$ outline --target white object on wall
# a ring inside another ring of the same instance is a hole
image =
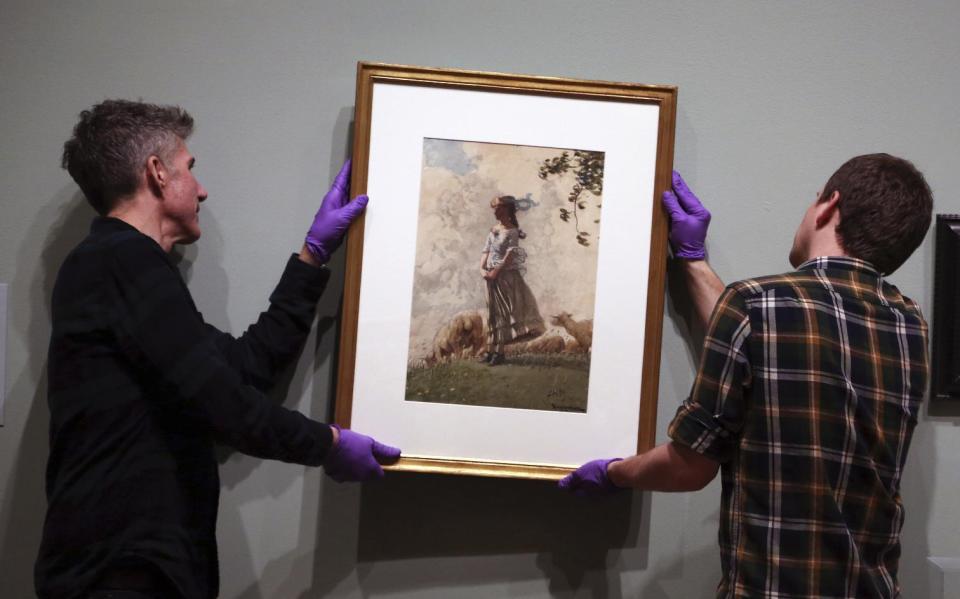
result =
[[[928,562],[930,579],[930,599],[960,599],[960,558],[927,557]]]
[[[4,425],[6,386],[5,372],[6,358],[6,340],[7,318],[7,289],[8,285],[4,283],[0,283],[0,426]]]

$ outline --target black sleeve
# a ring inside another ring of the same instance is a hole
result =
[[[160,408],[181,409],[183,403],[207,422],[217,438],[243,452],[256,456],[310,465],[320,465],[333,440],[330,427],[275,404],[254,387],[246,384],[238,372],[229,364],[197,312],[179,274],[165,259],[161,250],[144,241],[131,241],[113,251],[109,285],[115,310],[116,333],[123,348],[133,354],[133,360],[154,371],[171,391],[169,401],[179,404]]]
[[[299,354],[311,328],[317,302],[329,278],[329,270],[308,265],[292,254],[281,278],[270,298],[270,306],[238,339],[206,323],[205,329],[226,361],[240,376],[244,383],[251,385],[263,392],[268,391],[275,383],[278,376]]]

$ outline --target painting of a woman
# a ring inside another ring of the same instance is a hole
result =
[[[489,408],[560,411],[580,413],[587,412],[602,196],[603,151],[491,143],[477,141],[424,138],[415,265],[413,276],[405,400]]]
[[[528,341],[542,335],[546,328],[535,298],[523,277],[525,273],[526,253],[518,244],[527,235],[520,229],[517,217],[517,200],[512,196],[504,195],[493,198],[490,204],[497,222],[491,229],[483,249],[480,266],[487,289],[488,329],[487,350],[482,359],[491,367],[504,363],[504,345]]]

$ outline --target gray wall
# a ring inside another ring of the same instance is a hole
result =
[[[238,332],[260,311],[288,253],[296,249],[327,184],[349,150],[356,61],[362,60],[679,85],[676,164],[714,213],[710,246],[712,263],[725,280],[786,270],[790,240],[803,211],[832,170],[851,155],[881,150],[909,157],[927,174],[941,212],[960,212],[960,122],[957,117],[960,5],[956,2],[382,2],[171,2],[3,0],[0,5],[0,280],[10,284],[5,425],[0,430],[0,572],[6,597],[32,597],[31,570],[44,508],[43,473],[46,457],[45,355],[50,287],[59,261],[84,233],[91,213],[57,159],[79,110],[109,96],[183,104],[199,122],[191,147],[198,157],[197,174],[211,193],[202,211],[203,240],[185,251],[182,266],[198,304],[211,323]],[[331,484],[319,471],[234,456],[225,461],[219,530],[224,598],[369,596],[374,597],[607,596],[692,598],[710,596],[719,574],[716,534],[719,486],[690,495],[636,494],[598,503],[576,501],[541,483],[402,475],[364,487]],[[960,556],[960,504],[957,500],[960,447],[956,414],[933,415],[924,410],[911,453],[903,491],[907,509],[901,574],[906,598],[927,596],[925,556]],[[320,419],[329,413],[336,310],[343,268],[337,265],[334,283],[322,302],[318,333],[291,379],[286,403]],[[684,322],[670,309],[664,324],[659,437],[691,384],[694,358]],[[931,312],[932,246],[930,239],[891,280]]]

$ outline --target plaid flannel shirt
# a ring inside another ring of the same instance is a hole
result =
[[[836,598],[899,597],[897,570],[904,513],[899,491],[902,470],[928,379],[927,326],[916,303],[885,282],[871,265],[853,258],[821,257],[806,262],[795,272],[733,283],[725,290],[713,313],[692,395],[682,404],[668,430],[672,439],[722,463],[722,497],[719,538],[723,573],[717,597]]]

